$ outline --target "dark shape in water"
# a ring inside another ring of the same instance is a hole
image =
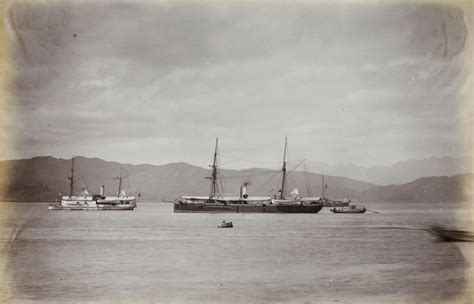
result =
[[[474,240],[474,235],[468,231],[451,229],[447,229],[441,226],[437,225],[432,225],[431,227],[426,230],[433,235],[439,237],[440,241],[449,242],[473,242]]]
[[[232,221],[230,221],[228,222],[224,220],[224,221],[221,222],[218,226],[218,228],[233,228],[233,224]]]

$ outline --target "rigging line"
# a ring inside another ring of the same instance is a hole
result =
[[[231,161],[226,161],[220,164],[221,169],[222,168],[224,168],[224,170],[234,170],[238,171],[245,170],[247,169],[238,169],[232,166],[234,163],[234,165],[239,162]],[[258,167],[264,167],[262,166],[264,165],[260,166]]]
[[[128,171],[122,167],[122,170],[126,172],[124,173],[127,174],[123,177],[122,178],[122,179],[126,178],[127,182],[128,189],[127,189],[129,194],[131,193],[130,186],[130,181],[129,177],[130,175]],[[119,194],[120,196],[120,193]]]
[[[179,191],[185,187],[189,183],[191,179],[197,173],[195,172],[190,176],[181,184],[174,188],[173,188],[166,193],[165,196],[165,197],[169,197],[173,194],[174,195]]]
[[[258,176],[264,176],[269,175],[275,173],[276,170],[273,170],[271,171],[259,174],[250,174],[246,175],[228,176],[222,176],[219,178],[224,179],[231,179],[246,178]]]
[[[278,168],[259,168],[243,169],[239,169],[226,168],[220,170],[227,171],[232,171],[245,174],[248,173],[252,173],[263,174],[263,172],[274,171],[279,171],[282,169]]]
[[[305,176],[306,185],[306,189],[308,197],[311,197],[312,196],[309,185],[310,184],[309,181],[308,173],[306,167],[306,162],[304,162],[303,165]]]
[[[257,167],[257,170],[243,169],[245,170],[238,170],[238,172],[247,173],[247,172],[252,173],[263,174],[262,170],[265,170],[265,172],[269,172],[269,170],[272,174],[275,171],[280,171],[280,168],[273,169],[267,168],[260,168],[259,171]]]
[[[219,194],[222,198],[224,196],[225,186],[224,182],[221,178],[218,182],[219,183],[219,187],[218,192],[219,190]]]
[[[221,188],[220,190],[222,195],[224,195],[224,191],[226,190],[226,183],[225,179],[224,179],[220,177],[222,173],[222,171],[223,170],[219,169],[219,181]]]
[[[296,168],[297,168],[305,161],[304,159],[301,161],[294,167],[286,173],[287,178]],[[296,183],[292,180],[294,179],[290,179],[289,182],[290,189],[291,188],[295,188]]]
[[[125,176],[122,178],[127,178],[127,180],[130,175],[128,171],[122,167],[122,171],[126,172],[125,173]]]
[[[84,179],[83,179],[86,186],[86,190],[87,189],[89,188],[87,182],[86,178],[84,176]]]
[[[255,191],[256,191],[260,189],[267,184],[274,178],[280,174],[282,172],[277,171],[279,172],[277,172],[269,179],[262,184],[257,186],[256,188],[255,186]]]
[[[287,164],[291,164],[299,162],[297,163],[299,164],[301,162],[306,161],[306,159],[301,159],[303,160],[298,159],[294,159],[296,160],[286,161]]]
[[[125,171],[127,175],[127,177],[140,176],[144,175],[145,172],[145,174],[150,172],[151,171],[153,170],[145,170],[134,172],[134,174],[131,174],[125,169],[122,170]]]
[[[84,180],[85,182],[85,178],[86,177],[82,176],[78,178],[73,181],[74,184],[78,183],[79,181]]]
[[[93,174],[88,174],[83,176],[86,176],[91,177],[102,178],[107,179],[114,178],[113,176],[109,176]],[[123,176],[123,178],[129,178],[131,175],[132,177],[139,174],[131,174],[125,169],[122,170],[126,172],[126,176]],[[79,169],[75,169],[78,173],[82,173]]]
[[[306,160],[303,160],[301,161],[294,167],[290,170],[288,171],[287,176],[293,171],[298,168],[301,164],[302,163]]]
[[[230,156],[219,154],[220,157],[223,158],[231,159],[236,160],[246,161],[250,162],[263,163],[281,163],[278,161],[269,161],[257,160],[253,160],[241,158]]]
[[[87,182],[87,181],[84,176],[83,176],[79,177],[80,178],[74,180],[73,183],[75,184],[82,180],[83,180],[84,183],[86,187],[85,189],[87,189],[85,190],[89,189]]]
[[[221,193],[223,190],[222,180],[220,178],[221,169],[219,168],[217,168],[216,185],[216,192],[218,197],[221,196]]]
[[[114,177],[109,176],[97,175],[93,175],[89,174],[86,176],[91,177],[102,178],[109,179]]]
[[[201,172],[200,170],[196,170],[196,171],[186,178],[184,182],[176,187],[172,189],[167,193],[165,197],[169,197],[171,194],[175,194],[175,193],[183,188],[187,185],[188,185],[192,178],[194,178],[197,174]]]

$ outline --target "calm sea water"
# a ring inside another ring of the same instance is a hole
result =
[[[454,205],[432,204],[373,204],[368,206],[381,214],[332,214],[325,208],[319,214],[174,214],[172,204],[141,203],[136,211],[48,211],[45,203],[0,203],[1,210],[13,210],[12,214],[3,225],[12,237],[4,242],[8,256],[9,279],[1,283],[10,288],[9,301],[14,302],[165,302],[207,303],[304,302],[328,303],[441,302],[458,299],[466,293],[467,283],[466,278],[467,262],[456,244],[438,242],[424,230],[408,229],[389,229],[389,227],[419,227],[435,223],[449,225],[456,224]],[[217,224],[224,219],[233,221],[234,229],[217,229]]]

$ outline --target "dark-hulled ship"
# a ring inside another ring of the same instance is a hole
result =
[[[280,187],[279,196],[269,197],[256,197],[248,196],[247,191],[247,184],[242,185],[240,189],[240,196],[236,197],[225,197],[219,194],[217,162],[218,138],[216,142],[213,163],[211,166],[212,170],[210,178],[211,182],[211,188],[210,195],[205,197],[193,196],[183,196],[174,202],[174,212],[221,212],[244,213],[317,213],[321,210],[323,205],[321,200],[315,200],[296,197],[290,198],[285,198],[285,180],[287,175],[286,168],[286,161],[287,141],[285,137],[285,144],[283,160],[281,189]]]

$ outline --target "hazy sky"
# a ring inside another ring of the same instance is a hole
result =
[[[13,4],[6,19],[10,49],[8,72],[12,81],[10,89],[16,99],[4,110],[9,113],[7,142],[15,143],[16,150],[4,150],[2,159],[50,155],[66,158],[81,155],[123,162],[161,164],[180,161],[205,166],[211,161],[215,137],[219,136],[222,165],[229,167],[263,166],[261,162],[240,161],[232,158],[269,162],[267,167],[277,166],[282,157],[284,137],[288,136],[290,158],[336,163],[388,164],[401,160],[434,156],[468,154],[462,144],[471,136],[467,129],[469,114],[463,100],[467,99],[470,71],[465,62],[471,49],[466,11],[451,6],[420,4],[364,4],[282,3],[212,4],[201,2],[123,4],[110,2],[106,4],[83,3],[53,4]]]

